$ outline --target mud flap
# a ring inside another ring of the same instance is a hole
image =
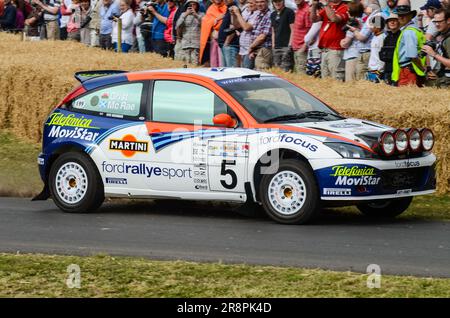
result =
[[[50,196],[49,190],[47,185],[45,185],[43,189],[39,194],[34,197],[33,197],[31,201],[34,201],[47,200]]]

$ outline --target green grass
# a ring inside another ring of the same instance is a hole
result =
[[[8,132],[0,131],[0,195],[7,196],[16,196],[29,197],[39,193],[43,185],[38,173],[37,156],[40,151],[40,145],[25,142],[18,139]],[[450,220],[450,195],[439,196],[435,195],[428,195],[415,198],[412,205],[400,218],[417,219],[427,219]],[[351,216],[359,213],[355,207],[347,207],[333,210],[331,213],[339,213]]]
[[[23,196],[28,197],[38,193],[42,190],[43,184],[39,176],[37,161],[37,157],[40,151],[40,145],[26,142],[18,139],[8,132],[0,131],[0,195]]]
[[[197,263],[177,261],[155,261],[143,259],[105,256],[80,257],[68,256],[53,256],[34,254],[15,255],[11,254],[0,254],[0,297],[450,297],[450,279],[424,278],[383,275],[381,279],[381,288],[367,288],[367,275],[350,272],[338,272],[314,269],[305,269],[263,266],[229,265],[214,263]],[[71,264],[78,264],[81,270],[81,281],[80,288],[67,288],[66,281],[68,277],[67,268]]]

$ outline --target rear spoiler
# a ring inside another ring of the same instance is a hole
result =
[[[96,70],[92,71],[80,71],[75,73],[74,77],[81,83],[83,83],[88,80],[91,79],[104,76],[120,74],[125,73],[127,73],[127,71],[117,70]]]

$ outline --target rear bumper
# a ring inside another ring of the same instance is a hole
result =
[[[38,156],[37,160],[40,176],[43,182],[46,183],[46,169],[48,161],[48,156],[41,152]]]
[[[330,161],[323,159],[311,161],[320,191],[321,200],[336,201],[350,201],[369,200],[388,199],[428,194],[435,192],[436,186],[435,165],[436,157],[432,154],[420,158],[397,160],[361,160],[343,159],[333,160],[331,165],[329,165]]]

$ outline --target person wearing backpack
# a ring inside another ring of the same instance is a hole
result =
[[[397,14],[392,13],[387,17],[386,22],[387,27],[386,36],[384,39],[383,46],[379,54],[379,59],[385,63],[384,70],[384,81],[389,85],[395,86],[397,84],[391,80],[393,65],[393,58],[394,52],[398,38],[400,34],[400,27]]]

